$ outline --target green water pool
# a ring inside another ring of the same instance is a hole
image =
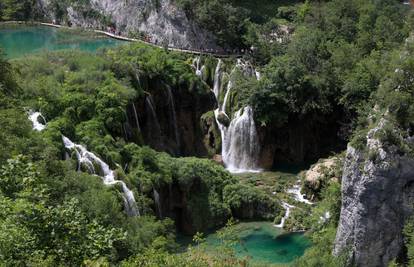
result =
[[[287,265],[303,255],[306,249],[311,246],[310,240],[302,233],[287,233],[278,228],[274,227],[270,222],[249,222],[247,223],[241,223],[233,227],[236,227],[235,232],[238,233],[238,240],[234,246],[234,250],[239,258],[247,258],[253,263],[267,266],[272,264],[279,265],[277,264]],[[206,237],[206,248],[213,253],[217,253],[216,249],[221,244],[216,233],[212,233]]]
[[[84,51],[94,52],[100,48],[107,47],[112,47],[126,43],[126,42],[109,38],[105,36],[98,35],[90,32],[75,30],[66,30],[44,26],[33,26],[18,25],[14,26],[0,26],[0,45],[7,58],[17,58],[26,55],[46,51],[53,51],[65,49],[78,49]]]

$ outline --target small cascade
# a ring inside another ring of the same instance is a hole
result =
[[[176,143],[178,148],[180,148],[180,138],[178,130],[177,117],[176,115],[175,104],[174,98],[172,92],[171,87],[167,85],[168,100],[171,112],[170,110],[170,112],[172,119],[172,127],[174,128],[174,132]]]
[[[62,140],[66,149],[69,151],[75,151],[78,161],[78,165],[77,170],[80,171],[84,168],[86,168],[87,172],[91,174],[97,175],[102,174],[101,177],[105,185],[111,185],[120,184],[122,188],[123,192],[123,197],[127,214],[131,216],[140,216],[138,209],[133,193],[127,186],[124,181],[115,180],[115,176],[114,171],[110,170],[109,166],[94,154],[90,152],[84,147],[80,145],[74,144],[71,140],[66,137],[62,135]],[[29,112],[29,119],[33,124],[33,129],[37,131],[41,131],[45,129],[47,125],[45,119],[40,112]],[[65,158],[71,158],[67,152],[65,154]],[[39,122],[39,118],[43,119],[44,124]],[[96,171],[95,166],[97,166],[100,168],[98,172]]]
[[[285,210],[286,210],[285,214],[282,218],[280,223],[276,225],[273,225],[278,228],[283,228],[288,217],[289,217],[291,209],[295,207],[294,206],[289,204],[285,202],[282,202],[282,205]]]
[[[205,69],[205,65],[201,66],[201,57],[198,57],[193,60],[193,66],[195,69],[197,77],[198,76],[202,78],[203,73]]]
[[[322,224],[327,222],[331,217],[331,215],[329,211],[325,211],[327,212],[324,212],[323,216],[320,216],[319,219],[319,223]]]
[[[226,113],[226,107],[230,97],[233,85],[233,81],[230,79],[227,85],[227,88],[222,106],[219,102],[219,108],[214,111],[217,123],[221,132],[222,142],[222,158],[225,165],[228,170],[235,173],[246,172],[256,172],[260,171],[258,167],[258,160],[260,152],[260,146],[252,109],[250,106],[246,106],[235,113],[234,117],[228,126],[224,125],[219,121],[219,117],[222,116],[229,117]],[[217,65],[214,80],[214,86],[213,90],[216,96],[217,102],[220,94],[219,90],[221,81],[221,61],[219,61]],[[233,73],[236,68],[251,70],[251,68],[240,60],[238,60],[235,69],[231,72]]]
[[[223,60],[219,59],[215,71],[214,80],[213,91],[215,95],[216,99],[218,99],[220,94],[220,90],[222,75],[222,68],[221,70],[222,65],[222,61]]]
[[[162,209],[160,201],[160,196],[157,190],[154,187],[153,192],[153,194],[155,206],[157,214],[158,217],[160,218],[164,217],[162,215]]]
[[[292,194],[294,198],[296,201],[310,205],[311,205],[314,203],[305,198],[305,195],[301,193],[301,187],[299,183],[301,182],[299,181],[300,182],[296,184],[291,188],[287,190],[287,193]]]
[[[33,129],[37,131],[41,131],[45,129],[46,127],[46,120],[40,112],[35,112],[30,110],[29,113],[29,119],[33,124]],[[39,120],[41,119],[43,121],[43,125]]]
[[[135,119],[136,126],[139,132],[141,132],[141,128],[139,122],[136,108],[135,103],[132,103],[133,110]]]
[[[261,73],[259,71],[255,70],[255,75],[257,80],[260,80],[261,78]]]
[[[68,138],[62,135],[62,139],[65,147],[68,151],[75,151],[78,162],[78,171],[80,171],[84,165],[90,174],[94,174],[101,177],[105,185],[111,186],[112,185],[120,184],[122,188],[126,211],[128,215],[133,216],[140,216],[138,209],[134,196],[133,192],[128,188],[125,182],[119,180],[115,180],[115,174],[113,170],[111,170],[107,164],[94,154],[90,152],[83,146],[74,143]],[[99,169],[97,170],[95,169],[95,165]]]

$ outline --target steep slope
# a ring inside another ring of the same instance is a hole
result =
[[[89,27],[106,29],[109,25],[118,33],[125,35],[144,36],[155,43],[183,48],[203,49],[212,48],[217,48],[213,35],[200,28],[193,22],[188,19],[183,11],[178,9],[171,0],[161,0],[157,1],[147,0],[108,0],[72,1],[70,2],[64,1],[57,3],[53,0],[37,0],[40,8],[48,19],[52,19],[58,22],[65,23],[75,26]]]
[[[387,266],[389,262],[403,253],[403,228],[406,221],[414,212],[412,204],[414,200],[414,158],[402,151],[401,146],[396,144],[412,145],[413,139],[403,139],[391,128],[396,127],[385,119],[381,119],[377,126],[369,131],[366,140],[367,147],[365,151],[348,146],[342,181],[342,209],[336,239],[334,251],[336,255],[343,253],[349,253],[350,262],[358,266]],[[390,142],[390,137],[395,138],[394,142]]]

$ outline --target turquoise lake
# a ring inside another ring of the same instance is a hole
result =
[[[302,256],[305,252],[305,250],[311,246],[310,240],[302,233],[294,233],[284,232],[280,229],[275,227],[270,222],[249,222],[247,223],[241,223],[235,226],[238,240],[233,248],[235,251],[238,258],[243,259],[248,258],[251,262],[262,265],[280,264],[289,265],[296,259]],[[206,248],[209,253],[217,253],[217,249],[221,244],[216,233],[211,233],[213,234],[207,235],[205,244]],[[187,246],[189,240],[180,239],[178,242],[182,245]]]
[[[21,25],[11,26],[0,26],[0,46],[8,59],[21,57],[25,55],[46,51],[53,51],[65,49],[78,49],[83,51],[94,52],[101,48],[117,46],[128,43],[123,41],[113,39],[90,32],[75,30],[60,29],[46,26],[27,26]]]

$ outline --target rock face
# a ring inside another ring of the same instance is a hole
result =
[[[339,127],[335,117],[329,122],[322,124],[317,121],[310,123],[310,119],[304,119],[300,120],[292,119],[287,123],[288,127],[279,127],[269,124],[265,127],[258,127],[258,132],[261,144],[267,144],[262,147],[259,161],[262,168],[267,169],[281,163],[301,163],[305,162],[316,161],[322,157],[326,157],[333,151],[339,151],[344,149],[346,145],[338,135]]]
[[[403,253],[403,236],[402,231],[405,221],[413,214],[414,188],[414,159],[404,155],[395,146],[385,145],[379,140],[375,136],[386,121],[381,121],[378,126],[369,132],[367,138],[367,149],[370,156],[348,145],[342,180],[342,203],[341,214],[335,243],[334,254],[349,253],[350,265],[361,266],[387,266],[389,262]]]
[[[113,25],[116,31],[121,33],[126,36],[129,34],[144,34],[148,36],[152,42],[182,48],[204,48],[218,48],[214,40],[214,36],[199,27],[193,22],[188,19],[183,11],[177,8],[171,0],[108,0],[90,0],[88,4],[84,5],[73,5],[66,8],[66,15],[65,19],[68,24],[76,26],[104,29],[109,25]],[[58,21],[61,19],[55,10],[50,6],[50,0],[38,0],[41,8],[46,17]]]
[[[152,89],[148,91],[149,94],[138,99],[134,103],[130,105],[127,111],[128,117],[128,122],[125,127],[128,133],[128,140],[134,140],[134,134],[138,129],[136,121],[138,120],[139,128],[143,143],[158,151],[163,151],[176,156],[193,156],[204,157],[208,156],[209,152],[204,140],[205,138],[200,121],[203,114],[214,108],[216,104],[213,93],[209,91],[203,93],[190,91],[186,88],[170,88],[163,84],[156,81],[151,81]]]

